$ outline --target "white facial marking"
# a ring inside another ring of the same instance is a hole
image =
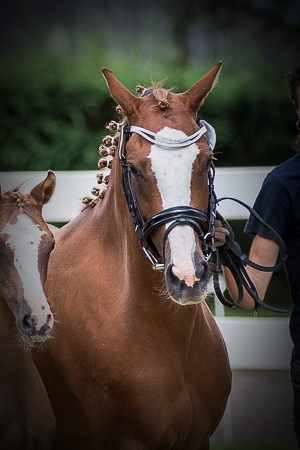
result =
[[[196,144],[192,144],[188,147],[175,149],[166,149],[153,144],[149,156],[151,160],[152,169],[156,177],[158,187],[162,200],[163,210],[175,206],[189,206],[191,201],[191,180],[193,164],[200,151]],[[196,244],[193,229],[189,226],[183,224],[172,229],[168,237],[171,249],[172,261],[174,265],[173,272],[179,279],[184,280],[188,286],[193,286],[194,282],[198,280],[195,275],[195,271],[192,256],[194,252]],[[182,131],[165,127],[156,134],[164,138],[181,139],[188,137]]]
[[[191,183],[192,167],[195,160],[200,151],[195,143],[187,147],[174,149],[166,149],[153,144],[149,156],[152,165],[152,169],[155,174],[162,200],[163,210],[175,206],[183,206],[190,205],[191,193]],[[166,127],[157,133],[158,136],[162,136],[163,138],[182,139],[188,137],[182,131]]]
[[[32,314],[37,316],[38,320],[37,329],[38,329],[47,322],[47,317],[50,312],[50,308],[47,302],[42,285],[38,268],[38,249],[43,235],[47,233],[34,223],[29,217],[24,214],[19,214],[16,224],[7,223],[0,232],[8,235],[6,242],[10,247],[14,254],[14,265],[19,275],[23,285],[24,297],[32,312]]]

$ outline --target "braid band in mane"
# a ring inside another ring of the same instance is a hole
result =
[[[94,197],[86,196],[82,199],[82,203],[85,205],[82,210],[82,211],[89,207],[94,207],[96,204],[101,203],[106,193],[111,171],[112,163],[117,150],[120,137],[120,131],[121,127],[125,122],[125,118],[119,122],[111,121],[106,127],[112,134],[106,136],[102,139],[102,143],[99,147],[99,154],[100,158],[98,161],[98,166],[99,172],[96,176],[98,186],[94,187],[91,192]],[[117,113],[122,114],[122,109],[118,106],[116,107]]]

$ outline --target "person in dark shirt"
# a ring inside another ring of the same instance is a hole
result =
[[[294,406],[293,417],[294,429],[300,450],[300,266],[299,262],[300,252],[300,134],[299,132],[294,146],[297,153],[288,160],[273,169],[267,176],[264,181],[261,189],[254,204],[254,209],[262,218],[268,224],[278,233],[285,243],[287,251],[286,270],[293,305],[290,318],[290,334],[294,346],[291,361],[291,378],[293,389]],[[274,266],[277,259],[279,248],[269,237],[265,229],[252,215],[246,224],[245,231],[255,236],[251,246],[249,258],[256,263],[263,266]],[[300,65],[286,75],[287,83],[290,99],[294,105],[299,119],[296,125],[300,131]],[[263,299],[273,273],[260,271],[248,266],[246,270],[256,288],[259,297]],[[235,283],[228,269],[223,267],[228,290],[234,299],[237,300],[237,291]],[[241,306],[246,309],[254,309],[254,301],[245,290]]]

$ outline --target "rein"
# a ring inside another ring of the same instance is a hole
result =
[[[267,304],[260,299],[255,287],[244,266],[248,265],[260,271],[268,272],[272,272],[282,268],[287,257],[286,247],[282,239],[274,229],[269,225],[257,214],[255,210],[245,203],[235,198],[229,197],[222,197],[217,200],[218,205],[222,200],[229,200],[234,201],[240,204],[248,210],[266,230],[270,238],[276,243],[279,248],[282,260],[277,264],[273,266],[265,266],[259,265],[250,260],[246,255],[242,253],[240,247],[234,239],[234,235],[232,229],[227,223],[222,222],[222,226],[229,231],[229,236],[226,237],[226,242],[222,247],[218,247],[216,252],[214,252],[215,266],[213,273],[213,282],[216,295],[223,305],[231,308],[239,305],[243,299],[243,287],[255,301],[254,315],[256,315],[259,306],[274,312],[287,314],[288,310],[274,307]],[[238,291],[238,300],[234,301],[233,299],[229,300],[224,296],[219,284],[219,275],[222,271],[221,264],[228,267],[235,281]],[[216,217],[222,219],[217,211]]]
[[[257,270],[269,272],[277,270],[282,267],[287,257],[285,244],[279,235],[249,206],[236,198],[226,197],[217,199],[214,187],[215,169],[212,162],[208,174],[209,196],[209,207],[206,213],[196,208],[188,206],[177,206],[166,209],[150,217],[146,222],[143,218],[132,183],[132,167],[127,163],[126,152],[126,144],[131,134],[136,133],[151,143],[163,148],[173,149],[186,147],[197,141],[205,134],[213,150],[215,142],[215,132],[212,126],[203,120],[198,122],[200,128],[195,133],[183,139],[177,140],[164,138],[142,127],[122,125],[120,132],[119,151],[119,157],[122,167],[122,176],[123,188],[129,210],[132,216],[134,227],[138,235],[140,245],[146,256],[150,260],[153,270],[164,271],[164,262],[159,261],[164,257],[158,253],[150,236],[155,229],[165,224],[170,224],[165,232],[163,240],[163,249],[170,231],[176,226],[186,224],[192,227],[197,234],[201,243],[204,256],[208,260],[211,256],[214,261],[213,281],[216,294],[221,303],[230,308],[238,306],[243,300],[244,288],[255,301],[255,316],[259,306],[278,313],[285,313],[289,311],[268,305],[259,298],[256,289],[247,272],[245,266],[249,265]],[[278,245],[282,258],[281,262],[271,267],[262,266],[255,263],[242,253],[239,246],[235,241],[231,227],[226,223],[221,226],[228,229],[229,233],[223,246],[217,248],[214,244],[214,237],[215,229],[214,224],[215,218],[221,217],[215,208],[222,200],[232,200],[247,208],[250,213],[265,227],[271,239]],[[222,264],[228,267],[236,283],[238,291],[238,301],[229,300],[224,296],[219,283],[219,275],[222,271]]]

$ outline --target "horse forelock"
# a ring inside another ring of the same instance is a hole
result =
[[[162,89],[154,89],[153,91],[153,95],[158,102],[155,106],[154,104],[154,108],[157,108],[163,110],[170,107],[168,100],[168,97],[169,91],[161,88]]]
[[[153,96],[158,102],[157,104],[152,107],[157,108],[163,110],[170,107],[168,99],[169,91],[170,93],[172,89],[167,89],[163,87],[164,81],[160,81],[162,82],[152,82],[151,86],[146,87],[139,85],[136,87],[136,91],[142,96],[140,97],[146,97],[152,94]]]

